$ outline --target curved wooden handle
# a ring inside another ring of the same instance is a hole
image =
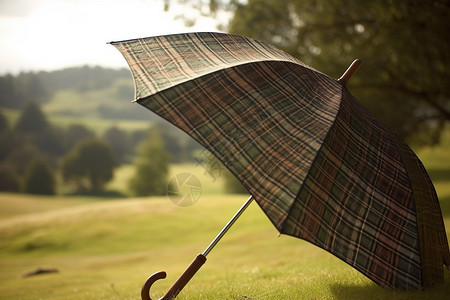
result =
[[[166,278],[167,273],[163,271],[152,274],[149,278],[148,276],[148,278],[144,284],[141,290],[141,299],[144,300],[152,300],[150,296],[150,289],[154,282],[158,280]]]
[[[178,294],[201,267],[206,261],[206,257],[202,254],[198,254],[188,267],[183,273],[165,294],[158,300],[164,300],[175,299]],[[166,272],[163,271],[152,274],[146,281],[143,286],[141,290],[141,300],[152,300],[150,296],[150,289],[154,282],[160,279],[166,278]]]
[[[346,85],[351,77],[357,72],[361,64],[361,60],[359,59],[355,59],[348,68],[343,74],[337,81],[343,84],[344,85]]]

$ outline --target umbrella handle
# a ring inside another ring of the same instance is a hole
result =
[[[188,267],[183,273],[164,295],[163,297],[159,298],[159,300],[164,300],[175,299],[179,293],[189,281],[196,273],[206,261],[206,257],[202,254],[198,254]],[[143,286],[141,290],[141,300],[152,300],[150,296],[150,289],[154,282],[158,280],[166,278],[166,272],[162,271],[153,274],[147,279]]]

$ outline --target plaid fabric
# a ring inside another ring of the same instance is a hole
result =
[[[442,215],[436,193],[430,178],[423,174],[427,174],[423,165],[411,149],[402,141],[398,138],[394,136],[394,140],[399,150],[411,183],[414,196],[414,200],[418,227],[420,256],[421,261],[422,279],[422,285],[427,286],[443,280],[442,267],[442,259],[447,267],[450,266],[450,256],[445,228]]]
[[[442,264],[448,257],[448,246],[436,194],[426,172],[417,167],[421,162],[409,152],[406,145],[390,133],[378,122],[336,81],[312,69],[272,46],[242,37],[213,33],[195,33],[166,36],[113,43],[124,55],[132,71],[135,82],[138,102],[183,130],[212,152],[245,186],[280,232],[305,239],[337,256],[382,286],[411,288],[443,280]],[[429,212],[426,216],[415,211],[421,207],[416,198],[420,198]],[[411,180],[408,175],[412,168],[418,180]],[[429,223],[436,236],[424,229]],[[420,178],[428,181],[429,185],[420,185]],[[427,189],[418,197],[415,192]],[[439,220],[433,223],[429,218]]]
[[[378,122],[345,90],[342,97],[340,111],[298,195],[298,199],[292,208],[283,231],[288,234],[302,237],[327,250],[364,273],[375,282],[383,286],[392,286],[402,288],[416,287],[421,285],[421,268],[417,222],[412,190],[406,169],[390,133]]]
[[[257,61],[278,60],[295,62],[300,65],[305,64],[273,46],[240,36],[205,33],[195,33],[191,34],[181,34],[117,42],[111,42],[126,58],[136,84],[135,99],[139,99],[192,79],[229,67]]]

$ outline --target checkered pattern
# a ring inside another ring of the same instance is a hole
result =
[[[332,253],[358,270],[380,285],[398,288],[415,288],[443,280],[442,264],[450,262],[447,240],[438,201],[432,184],[421,163],[408,147],[381,124],[335,80],[314,70],[272,46],[239,36],[213,33],[194,33],[133,40],[113,43],[124,55],[132,71],[135,82],[138,102],[183,130],[212,152],[245,186],[280,232],[304,239]]]

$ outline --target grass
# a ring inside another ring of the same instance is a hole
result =
[[[115,199],[88,197],[44,197],[16,194],[0,194],[0,299],[139,299],[141,283],[153,272],[164,270],[168,272],[168,278],[155,283],[151,291],[154,299],[160,297],[198,253],[202,252],[223,226],[246,199],[246,195],[224,195],[221,190],[221,177],[215,180],[197,164],[175,166],[171,171],[171,176],[186,171],[200,177],[203,193],[196,205],[184,208],[175,206],[167,197]],[[277,232],[254,202],[208,257],[208,261],[180,294],[179,299],[389,299],[447,299],[450,292],[450,271],[445,272],[445,283],[422,291],[396,291],[380,288],[364,276],[330,254],[304,241],[286,236],[278,237]],[[444,149],[425,149],[419,153],[435,182],[444,214],[446,229],[450,233],[450,152]],[[60,272],[26,278],[20,276],[39,267],[57,268]],[[126,167],[121,171],[123,179],[111,184],[116,189],[131,172]]]

